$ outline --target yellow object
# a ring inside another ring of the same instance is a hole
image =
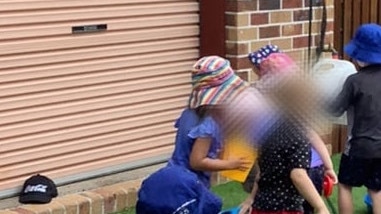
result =
[[[246,158],[244,159],[250,162],[249,168],[248,169],[244,171],[240,170],[230,170],[222,171],[220,174],[226,178],[240,182],[244,182],[249,174],[249,173],[251,169],[254,165],[256,161],[258,154],[257,150],[251,146],[245,138],[237,136],[235,136],[227,139],[224,149],[223,155],[222,159],[227,160],[234,158]]]

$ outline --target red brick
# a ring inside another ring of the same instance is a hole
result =
[[[229,62],[230,60],[231,65],[234,70],[249,69],[251,69],[253,66],[248,57],[239,57],[241,58],[235,57],[228,57]]]
[[[294,11],[293,18],[294,16],[294,21],[305,21],[309,20],[309,10],[297,10],[299,11]]]
[[[116,209],[115,211],[119,212],[123,210],[127,207],[127,192],[125,192],[125,191],[121,189],[122,190],[117,191],[114,193],[116,200]]]
[[[234,26],[236,25],[236,21],[235,16],[237,15],[231,14],[226,14],[225,17],[225,21],[226,25],[230,26]]]
[[[115,211],[115,198],[112,192],[108,191],[104,189],[98,189],[100,190],[95,190],[94,192],[102,196],[104,201],[104,212],[107,213],[111,213]]]
[[[308,47],[308,43],[309,39],[308,36],[301,36],[303,37],[299,37],[293,38],[293,48],[301,48]]]
[[[244,71],[240,72],[236,72],[237,75],[242,79],[246,81],[249,81],[249,75],[248,71]]]
[[[332,31],[334,31],[334,22],[333,21],[329,21],[328,23],[327,21],[327,25],[326,30],[327,32]]]
[[[251,25],[255,25],[268,24],[269,22],[269,13],[255,13],[251,15]]]
[[[126,191],[128,192],[127,195],[127,199],[126,206],[128,207],[132,207],[136,205],[138,192],[136,188],[130,188]]]
[[[283,0],[283,8],[298,8],[303,7],[303,0]]]
[[[102,196],[98,194],[93,192],[88,191],[86,192],[80,193],[80,195],[85,197],[89,200],[91,201],[92,213],[102,213],[103,211],[103,200]]]
[[[21,208],[17,208],[10,210],[19,214],[35,214],[35,212],[32,212],[32,211]]]
[[[262,10],[276,10],[281,9],[280,4],[280,0],[259,0],[259,9]]]
[[[16,212],[8,210],[0,210],[0,214],[18,214]]]
[[[243,1],[231,0],[226,0],[226,11],[233,12],[253,11],[257,10],[257,1],[259,0],[247,0]]]
[[[325,35],[325,39],[324,43],[325,45],[332,44],[333,42],[333,33],[328,33]],[[320,39],[321,41],[320,35],[316,35],[314,38],[315,45],[319,45],[320,43]]]
[[[312,4],[314,7],[319,6],[323,5],[321,4],[322,0],[312,0]],[[309,7],[310,5],[310,0],[305,0],[305,7]]]
[[[303,24],[297,24],[293,25],[286,25],[282,26],[282,36],[286,36],[299,35],[303,33],[302,30],[303,32]]]
[[[262,38],[268,38],[279,37],[280,35],[280,26],[271,26],[269,27],[261,27],[259,30],[259,37]]]
[[[226,43],[226,54],[231,55],[243,55],[248,53],[249,51],[249,43],[234,43],[228,42],[230,43]]]

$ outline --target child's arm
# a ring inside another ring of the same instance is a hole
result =
[[[294,168],[291,172],[290,176],[293,183],[299,192],[303,197],[304,199],[308,201],[311,206],[314,207],[318,214],[329,214],[329,212],[321,197],[320,196],[309,177],[306,170],[302,168]]]
[[[255,181],[253,187],[253,188],[250,194],[246,199],[240,206],[240,210],[239,214],[244,214],[251,213],[252,209],[252,204],[253,206],[254,199],[258,190],[258,183],[260,176],[260,170],[258,165],[256,165],[254,166],[258,168],[257,169],[255,175]]]
[[[248,169],[250,162],[243,157],[228,160],[214,159],[207,157],[211,144],[211,138],[197,138],[193,146],[192,151],[190,155],[190,165],[192,169],[200,171],[212,171],[231,170],[235,169],[244,170]]]
[[[325,169],[325,173],[333,179],[334,183],[337,183],[338,181],[337,176],[333,169],[333,164],[331,159],[327,148],[325,144],[318,134],[315,131],[311,130],[310,130],[308,134],[310,136],[308,136],[310,140],[311,144],[320,156],[323,162]]]
[[[350,75],[346,80],[340,93],[329,106],[328,111],[334,116],[338,117],[342,115],[349,107],[353,101],[355,94],[354,96],[355,91],[353,83],[353,80]]]

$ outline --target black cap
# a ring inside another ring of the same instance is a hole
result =
[[[44,176],[38,174],[36,175],[31,177],[26,180],[24,184],[21,192],[19,198],[19,202],[25,204],[41,204],[48,203],[53,199],[51,198],[57,197],[58,194],[56,186],[52,180]]]

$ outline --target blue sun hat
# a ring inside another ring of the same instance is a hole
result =
[[[262,61],[264,60],[273,53],[277,53],[281,52],[278,46],[269,44],[263,47],[256,51],[249,54],[248,57],[252,64],[258,68],[259,68]]]
[[[355,34],[354,38],[347,44],[344,48],[345,53],[353,59],[363,62],[371,64],[381,64],[381,26],[377,24],[365,24],[359,27]]]

